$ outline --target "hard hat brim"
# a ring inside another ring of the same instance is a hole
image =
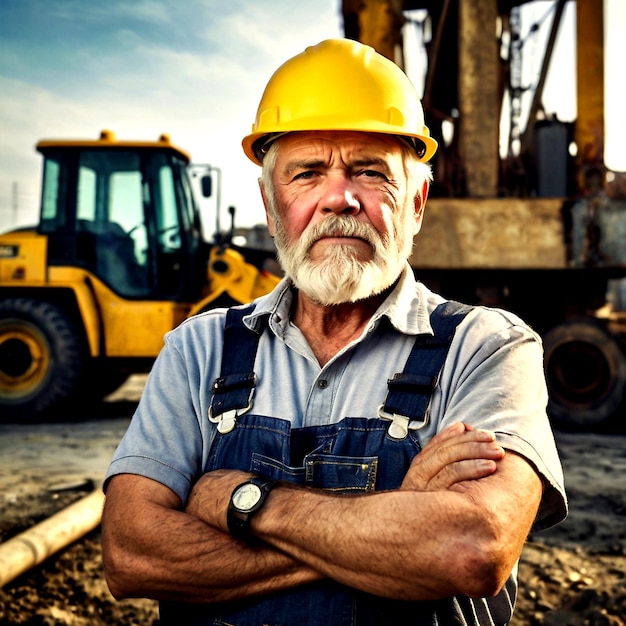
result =
[[[316,131],[331,130],[360,132],[389,135],[395,136],[409,144],[415,151],[419,161],[424,162],[428,162],[436,152],[438,148],[438,142],[430,136],[397,134],[397,132],[384,132],[379,129],[371,131],[367,131],[362,128],[349,129],[342,126],[341,128],[311,129]],[[261,166],[265,155],[271,146],[276,140],[285,135],[294,132],[308,132],[302,129],[291,131],[283,131],[272,133],[252,133],[244,138],[242,142],[243,150],[247,157],[257,165]]]

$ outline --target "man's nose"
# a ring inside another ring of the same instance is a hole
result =
[[[343,214],[355,214],[361,211],[361,204],[354,183],[348,175],[344,174],[337,174],[328,177],[322,203],[323,211],[328,213]]]

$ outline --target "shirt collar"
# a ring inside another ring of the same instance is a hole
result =
[[[411,267],[407,262],[394,288],[372,317],[370,328],[377,326],[382,318],[387,318],[396,330],[407,335],[433,334],[427,304],[430,293],[424,285],[416,281]],[[255,309],[242,320],[251,330],[262,332],[264,325],[268,324],[271,330],[278,336],[283,336],[289,323],[290,312],[293,300],[293,285],[290,279],[284,278],[273,291],[257,300]]]

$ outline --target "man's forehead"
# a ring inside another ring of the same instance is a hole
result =
[[[370,133],[355,131],[300,131],[287,134],[279,139],[280,145],[279,154],[290,160],[294,158],[312,158],[321,157],[338,150],[344,155],[350,155],[355,158],[372,157],[379,159],[387,155],[398,154],[401,150],[400,140],[393,136],[376,133]]]

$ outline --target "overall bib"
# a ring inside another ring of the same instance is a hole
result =
[[[453,302],[445,302],[430,315],[434,336],[418,336],[403,371],[388,381],[388,396],[377,417],[347,416],[337,423],[316,427],[292,428],[290,421],[256,414],[250,410],[255,385],[254,362],[260,335],[244,326],[242,319],[251,309],[230,309],[227,315],[221,375],[214,383],[210,417],[218,426],[205,472],[221,468],[248,471],[264,477],[345,494],[398,488],[420,447],[417,431],[427,418],[426,410],[455,329],[470,308]],[[160,606],[161,623],[224,626],[371,626],[492,624],[489,614],[500,603],[508,617],[496,624],[507,623],[512,609],[508,593],[489,599],[490,611],[483,601],[460,598],[418,603],[384,599],[342,585],[331,580],[324,580],[284,592],[216,605],[193,605],[162,602]],[[515,580],[506,583],[515,596]]]

